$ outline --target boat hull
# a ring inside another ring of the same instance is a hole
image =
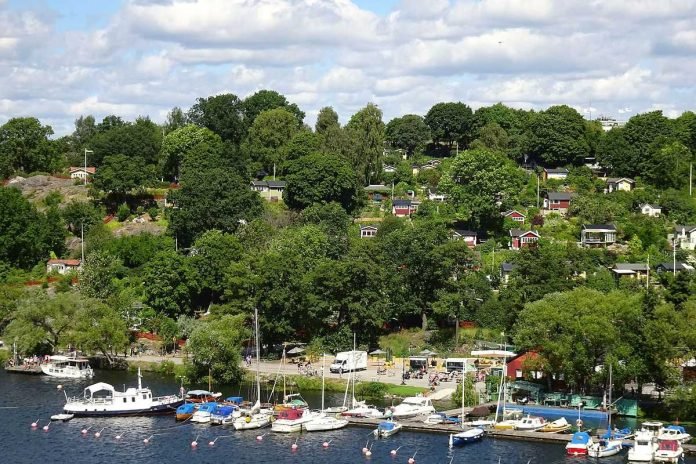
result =
[[[452,445],[457,447],[464,446],[468,444],[480,441],[483,439],[484,433],[482,429],[480,432],[467,432],[456,434],[452,436]]]
[[[588,455],[588,450],[587,446],[583,445],[571,445],[569,444],[566,448],[566,454],[572,456]]]
[[[343,428],[348,425],[348,421],[344,419],[328,418],[323,418],[311,421],[304,425],[304,429],[309,432],[320,431],[324,431],[337,430]]]
[[[257,417],[251,417],[249,421],[246,420],[246,418],[237,418],[232,424],[235,430],[246,430],[257,429],[267,427],[271,425],[271,415],[264,415]]]
[[[49,364],[45,364],[41,365],[41,369],[44,374],[49,376],[58,378],[77,379],[91,379],[94,375],[92,368],[86,369],[73,369],[57,368]]]
[[[76,417],[90,417],[131,416],[162,415],[160,414],[174,414],[177,407],[183,404],[183,399],[175,402],[164,404],[154,405],[146,409],[134,410],[95,410],[79,409],[68,404],[64,408],[64,412],[67,414],[72,414]]]

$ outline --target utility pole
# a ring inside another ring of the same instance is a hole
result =
[[[536,207],[539,208],[540,198],[540,183],[539,174],[537,174],[537,196]]]
[[[273,179],[275,182],[276,178],[276,165],[274,162],[273,167]]]
[[[84,266],[84,220],[81,225],[81,266]]]
[[[689,178],[689,195],[692,196],[692,187],[693,169],[693,163],[690,163]]]
[[[85,148],[84,151],[84,183],[85,187],[87,184],[87,179],[88,175],[87,168],[87,153],[93,153],[93,151]]]
[[[647,267],[646,286],[646,291],[650,290],[649,289],[650,273],[650,257],[648,253],[647,258]]]
[[[676,238],[674,238],[673,241],[673,276],[676,277]]]

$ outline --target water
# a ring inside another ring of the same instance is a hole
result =
[[[108,382],[119,388],[125,383],[132,386],[137,380],[132,373],[97,371],[96,378],[88,382],[62,380],[39,376],[25,376],[0,372],[0,406],[3,420],[0,429],[0,463],[27,463],[48,462],[57,464],[108,463],[274,463],[279,464],[302,463],[405,463],[414,454],[417,463],[484,463],[526,464],[529,460],[533,463],[585,463],[587,458],[566,458],[563,445],[487,439],[463,448],[448,450],[446,434],[422,434],[402,432],[390,438],[373,443],[370,429],[349,427],[335,432],[308,434],[272,434],[269,429],[240,432],[227,428],[186,423],[177,425],[172,416],[125,418],[78,418],[66,423],[51,423],[48,433],[41,430],[51,415],[60,412],[65,400],[64,393],[55,387],[62,383],[70,395],[77,395],[88,384],[100,381]],[[156,395],[176,392],[178,386],[170,379],[146,373],[142,384],[151,387]],[[361,450],[369,439],[372,446],[372,458],[365,458]],[[601,460],[606,464],[625,463],[625,455]],[[319,406],[320,394],[304,395],[312,406]],[[328,395],[332,404],[341,403],[343,394]],[[191,449],[191,443],[199,434],[198,449]],[[38,429],[32,431],[30,424],[40,418]],[[227,395],[238,394],[240,389],[222,391]],[[399,447],[398,454],[392,459],[389,451]],[[293,453],[290,446],[297,441],[299,448]],[[329,449],[323,449],[322,442],[330,440]],[[88,435],[81,435],[82,428],[90,428]],[[263,440],[258,442],[255,436],[266,433]],[[103,429],[101,437],[95,438],[94,433]],[[685,462],[695,464],[696,460],[689,457]],[[145,438],[151,438],[148,444],[142,443]],[[218,438],[212,447],[207,443]],[[119,434],[123,435],[119,441],[114,437]]]

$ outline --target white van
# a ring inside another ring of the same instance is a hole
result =
[[[337,353],[335,360],[330,366],[330,372],[334,373],[355,371],[367,369],[367,351],[349,351],[347,352],[341,352]]]

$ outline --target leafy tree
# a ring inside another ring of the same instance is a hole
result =
[[[122,127],[129,124],[119,116],[113,115],[107,115],[96,127],[98,133],[104,133],[114,129]]]
[[[337,156],[317,154],[312,154],[288,163],[287,186],[284,192],[284,200],[289,207],[296,209],[303,209],[315,203],[323,203],[338,202],[348,212],[354,211],[360,204],[360,185],[356,175],[347,162]]]
[[[426,143],[430,140],[430,129],[425,123],[421,116],[411,114],[398,118],[394,118],[387,124],[385,133],[386,139],[393,146],[405,150],[408,156],[412,156],[417,149],[424,147]]]
[[[549,107],[546,111],[535,114],[530,121],[531,136],[529,140],[530,154],[543,163],[550,166],[560,166],[570,164],[581,164],[590,153],[590,148],[586,136],[586,121],[577,111],[565,105]]]
[[[138,268],[146,264],[153,259],[157,253],[174,249],[174,241],[172,237],[155,235],[148,233],[143,233],[135,235],[125,235],[110,240],[105,244],[104,249],[111,255],[121,260],[124,266],[131,268]]]
[[[242,150],[248,153],[249,157],[269,173],[275,166],[282,168],[287,152],[286,148],[295,133],[299,132],[300,124],[295,115],[282,107],[262,112],[255,119],[249,130],[247,138],[243,143]]]
[[[455,142],[459,143],[460,148],[466,148],[471,139],[473,124],[473,113],[470,107],[463,103],[459,102],[450,102],[446,103],[438,103],[431,107],[424,119],[426,125],[430,127],[432,137],[435,142],[445,142],[451,147]]]
[[[478,148],[506,153],[510,143],[509,138],[505,130],[501,126],[496,123],[489,123],[481,128],[478,133],[478,137],[472,142],[471,147],[475,149]]]
[[[163,128],[164,130],[165,136],[178,129],[185,127],[187,124],[187,120],[186,115],[181,108],[175,106],[173,109],[168,112]]]
[[[24,198],[19,190],[15,188],[0,187],[0,262],[5,262],[14,266],[26,269],[30,268],[43,258],[48,256],[51,247],[56,245],[53,234],[55,231],[50,229],[63,226],[48,223],[46,216],[38,212],[35,207]]]
[[[285,147],[285,152],[284,156],[287,161],[291,161],[313,153],[321,152],[323,141],[321,135],[320,135],[309,130],[301,130],[295,133]]]
[[[170,198],[178,206],[172,211],[169,226],[171,233],[176,236],[180,244],[187,247],[202,233],[208,230],[215,229],[230,233],[235,231],[242,222],[249,222],[261,215],[263,208],[262,200],[257,193],[250,190],[246,181],[236,174],[226,169],[218,168],[199,171],[192,171],[181,178],[181,189],[170,194]]]
[[[696,114],[692,111],[687,111],[674,120],[674,134],[681,143],[688,147],[691,153],[696,153]]]
[[[528,121],[533,113],[508,107],[500,103],[477,109],[474,115],[472,138],[480,140],[475,148],[480,148],[479,144],[481,143],[490,148],[494,148],[493,145],[501,146],[507,137],[506,154],[513,160],[523,161],[527,154]],[[496,128],[495,123],[504,131],[506,137]],[[490,126],[487,130],[483,130],[486,126]]]
[[[80,277],[79,284],[80,292],[87,297],[98,299],[102,301],[107,301],[116,291],[116,286],[115,279],[122,271],[122,262],[107,252],[102,250],[98,250],[92,252],[87,255]]]
[[[375,105],[371,103],[353,115],[347,125],[348,135],[352,144],[352,150],[350,161],[360,180],[368,184],[381,175],[382,171],[382,157],[384,149],[385,126],[382,120],[382,111]]]
[[[162,142],[162,129],[147,118],[139,118],[133,123],[125,123],[121,122],[110,124],[107,130],[103,128],[93,137],[90,143],[93,153],[89,157],[90,165],[101,166],[109,156],[123,155],[131,159],[141,158],[146,165],[157,165]],[[102,170],[98,168],[97,173]]]
[[[348,249],[348,229],[351,222],[351,218],[343,207],[335,201],[327,204],[314,204],[306,208],[302,212],[302,222],[306,224],[314,224],[318,226],[325,232],[329,239],[333,244],[332,248],[334,251],[333,257],[338,257],[343,255]]]
[[[146,182],[154,178],[154,172],[152,168],[147,167],[144,160],[138,156],[130,157],[123,155],[112,155],[105,158],[102,165],[97,171],[93,177],[93,187],[104,192],[111,193],[118,197],[122,197],[133,190],[144,187]]]
[[[643,174],[643,178],[647,181],[656,186],[663,188],[673,188],[678,189],[686,185],[688,181],[689,162],[692,158],[692,154],[686,146],[677,141],[668,142],[667,139],[655,141],[650,149],[651,159],[650,165]]]
[[[467,150],[459,154],[448,168],[440,183],[441,190],[447,194],[451,202],[461,214],[469,217],[475,225],[490,223],[493,219],[498,220],[500,208],[505,209],[517,204],[517,197],[523,185],[523,175],[517,168],[505,155],[495,152],[483,150]]]
[[[235,145],[239,144],[244,136],[245,131],[244,124],[244,106],[242,101],[234,94],[220,94],[222,95],[211,96],[207,98],[198,98],[195,103],[189,110],[187,114],[188,121],[201,127],[205,127],[220,136],[223,141],[228,141]]]
[[[601,165],[610,169],[613,174],[620,176],[632,176],[637,174],[635,160],[637,154],[626,138],[623,128],[614,128],[609,131],[600,139],[597,154],[597,162]]]
[[[662,115],[662,111],[655,111],[636,115],[629,119],[623,129],[624,135],[628,144],[631,148],[633,157],[630,160],[633,165],[633,175],[637,175],[645,173],[650,169],[651,160],[649,154],[651,146],[655,141],[661,138],[671,138],[673,134],[672,125],[669,119]]]
[[[284,96],[275,91],[269,90],[260,90],[245,99],[242,104],[244,119],[246,126],[250,127],[261,113],[274,109],[281,108],[286,110],[295,116],[299,125],[304,119],[305,115],[296,104],[290,104]]]
[[[687,194],[671,189],[664,192],[660,199],[660,203],[669,218],[678,224],[689,224],[696,221],[696,201]]]
[[[112,366],[115,360],[114,354],[125,350],[128,345],[127,327],[125,322],[115,310],[101,302],[88,300],[81,304],[75,314],[75,323],[73,341],[84,350],[101,353]]]
[[[320,134],[324,134],[329,128],[340,128],[339,120],[338,115],[332,107],[324,107],[319,110],[315,127],[315,131]]]
[[[578,195],[573,198],[570,204],[570,213],[576,216],[584,223],[597,224],[610,223],[617,220],[620,217],[628,213],[624,205],[603,194],[589,194]]]
[[[193,377],[198,381],[202,381],[210,373],[215,381],[226,384],[232,384],[241,381],[243,374],[241,367],[241,360],[242,342],[250,337],[250,332],[245,326],[245,315],[234,316],[226,315],[221,317],[204,321],[196,325],[189,338],[186,346],[191,358],[193,370]]]
[[[0,178],[10,177],[16,169],[28,173],[39,170],[50,171],[56,167],[57,153],[48,137],[54,133],[50,126],[42,126],[38,119],[31,117],[24,118],[12,118],[0,127]]]
[[[209,162],[211,167],[217,167],[220,162],[219,155],[222,151],[222,141],[218,135],[206,128],[193,125],[186,125],[175,130],[167,134],[164,139],[162,145],[162,159],[163,163],[162,170],[165,176],[172,178],[178,178],[182,163],[200,170],[201,162],[205,163]],[[208,147],[218,155],[207,159],[200,156],[196,156],[196,149],[201,149],[201,145]]]
[[[143,269],[143,287],[146,303],[153,309],[164,314],[169,317],[176,318],[181,315],[193,315],[193,299],[200,289],[198,276],[187,259],[173,251],[158,252],[154,257]]]
[[[203,295],[203,303],[217,302],[224,291],[225,285],[226,271],[230,264],[237,261],[241,258],[242,248],[238,238],[233,235],[223,233],[217,230],[210,230],[201,235],[193,244],[193,252],[191,258],[191,266],[196,272],[198,276],[198,284]]]
[[[75,142],[78,147],[87,147],[91,140],[97,133],[97,129],[95,119],[91,114],[86,116],[80,116],[74,121],[75,129],[72,135]]]

